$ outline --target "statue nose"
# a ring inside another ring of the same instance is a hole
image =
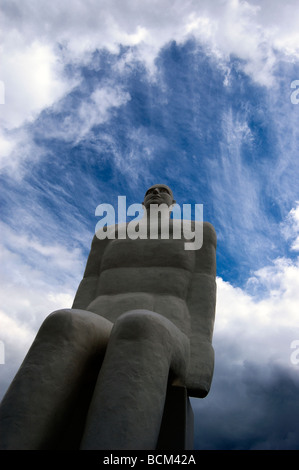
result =
[[[157,188],[155,188],[154,191],[155,194],[159,194],[159,189]]]

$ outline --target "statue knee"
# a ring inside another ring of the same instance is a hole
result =
[[[70,309],[62,309],[53,312],[45,319],[40,328],[39,334],[46,335],[50,335],[56,338],[62,336],[69,335],[73,328],[73,321],[71,311]]]
[[[190,345],[189,338],[178,329],[171,321],[159,314],[148,310],[132,310],[121,315],[116,322],[113,329],[111,338],[115,341],[131,342],[138,356],[138,344],[142,347],[144,353],[144,345],[147,345],[152,353],[158,354],[160,364],[161,358],[165,358],[165,364],[169,363],[170,368],[175,377],[177,377],[184,383],[186,372],[188,366],[190,351]]]
[[[156,313],[148,310],[143,310],[133,310],[125,313],[119,317],[115,323],[113,330],[113,335],[118,339],[130,340],[134,341],[141,340],[147,340],[151,339],[152,341],[159,342],[163,345],[170,341],[170,331],[168,323],[170,323],[167,319]]]
[[[55,339],[61,338],[69,340],[84,340],[85,336],[93,336],[96,334],[96,330],[93,319],[93,315],[89,312],[81,311],[74,309],[61,309],[51,313],[44,321],[40,329],[40,333],[44,335],[51,336]]]
[[[77,309],[62,309],[53,312],[45,319],[38,333],[38,336],[54,342],[65,341],[73,345],[76,344],[78,348],[82,344],[86,350],[94,349],[100,352],[105,349],[108,343],[111,330],[113,325],[107,319],[88,311]]]

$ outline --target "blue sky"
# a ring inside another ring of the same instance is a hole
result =
[[[5,347],[5,364],[1,364],[1,397],[7,388],[44,318],[53,310],[70,306],[83,271],[97,220],[94,209],[101,203],[117,204],[117,195],[126,195],[128,204],[142,201],[146,189],[157,181],[170,185],[178,203],[204,204],[204,219],[214,224],[218,237],[217,268],[218,293],[214,341],[216,364],[212,390],[206,400],[192,400],[195,416],[195,448],[222,449],[298,449],[299,430],[296,412],[298,407],[299,361],[291,361],[291,343],[298,339],[299,265],[299,189],[298,126],[299,110],[291,83],[299,78],[298,28],[296,22],[296,1],[180,1],[83,1],[49,2],[3,0],[2,5],[2,51],[0,79],[5,91],[1,112],[0,152],[1,206],[1,322],[0,339]]]

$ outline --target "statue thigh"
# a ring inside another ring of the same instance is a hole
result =
[[[183,384],[188,365],[189,353],[189,338],[183,333],[170,321],[161,315],[147,310],[132,310],[121,315],[114,324],[111,334],[103,364],[100,371],[93,395],[87,418],[85,430],[81,444],[81,449],[155,449],[160,430],[169,379],[169,375]]]
[[[68,423],[72,418],[72,414],[82,393],[82,388],[92,367],[96,363],[97,369],[104,355],[113,324],[106,319],[87,311],[76,309],[66,309],[53,312],[45,320],[40,328],[36,337],[23,362],[2,401],[0,408],[0,422],[2,433],[0,445],[1,449],[38,450],[36,449],[55,448],[59,443],[62,435],[69,428]]]

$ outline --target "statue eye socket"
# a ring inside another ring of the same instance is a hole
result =
[[[164,192],[170,195],[170,192],[165,188],[159,188],[159,192]],[[154,192],[155,188],[152,188],[148,190],[145,194],[145,196],[146,196]]]
[[[146,197],[149,193],[150,195],[153,191],[153,189],[151,189],[147,191],[145,195]]]

